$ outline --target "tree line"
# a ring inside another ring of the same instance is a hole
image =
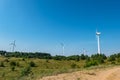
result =
[[[0,54],[1,56],[10,57],[23,58],[35,58],[46,59],[50,59],[52,57],[51,54],[47,53],[38,52],[32,53],[34,52],[10,52],[4,51],[0,51]]]
[[[37,52],[12,52],[2,51],[1,49],[0,54],[1,56],[10,57],[16,57],[20,58],[18,57],[27,58],[35,58],[44,59],[48,59],[63,60],[77,60],[75,61],[84,60],[98,60],[96,59],[103,60],[108,59],[110,61],[114,61],[119,59],[120,57],[120,53],[109,55],[111,56],[107,56],[104,54],[94,54],[90,56],[82,54],[80,55],[75,55],[67,56],[63,56],[59,55],[53,56],[49,53]]]
[[[106,63],[109,64],[120,64],[120,53],[109,55],[111,56],[107,56],[104,54],[92,54],[91,56],[85,55],[84,54],[78,55],[65,56],[59,55],[53,56],[49,53],[37,52],[32,53],[34,52],[14,52],[0,51],[0,56],[9,57],[24,58],[22,59],[29,58],[35,58],[42,59],[46,59],[46,62],[50,62],[47,60],[51,60],[51,59],[60,61],[67,60],[71,60],[78,61],[82,60],[85,61],[85,66],[84,67],[96,66],[97,65]]]
[[[24,58],[35,58],[44,59],[48,59],[61,60],[76,60],[77,61],[81,60],[85,60],[89,58],[89,56],[87,55],[82,54],[80,55],[64,56],[60,55],[53,56],[49,53],[37,52],[10,52],[4,51],[0,51],[0,55],[2,56],[9,57]]]

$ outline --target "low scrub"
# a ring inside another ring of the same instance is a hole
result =
[[[72,69],[79,68],[79,66],[77,64],[73,63],[72,62],[71,67]]]
[[[29,64],[30,67],[35,67],[36,65],[32,60]]]
[[[11,61],[10,64],[10,66],[16,66],[16,62],[15,61]]]
[[[94,60],[90,61],[86,62],[86,63],[84,67],[86,67],[97,66],[98,65],[98,61]]]
[[[4,62],[0,62],[0,67],[5,67]]]
[[[24,68],[21,70],[21,76],[28,76],[32,71],[31,72],[31,67],[29,66]]]

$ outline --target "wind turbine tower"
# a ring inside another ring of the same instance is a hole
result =
[[[64,55],[64,45],[65,44],[61,43],[62,49],[62,55]]]
[[[12,52],[14,52],[16,45],[16,41],[14,39],[13,43],[9,44],[12,45]]]
[[[100,36],[101,32],[96,31],[97,40],[98,46],[98,54],[102,53],[101,52],[100,47]]]
[[[85,48],[83,48],[83,54],[86,55],[87,51],[86,52]]]

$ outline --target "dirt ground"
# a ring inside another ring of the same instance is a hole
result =
[[[80,71],[71,73],[67,73],[61,74],[54,76],[42,77],[44,78],[38,80],[120,80],[120,67],[116,67],[112,68],[102,69],[86,70]]]

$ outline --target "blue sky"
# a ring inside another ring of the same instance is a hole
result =
[[[0,49],[3,50],[11,51],[11,47],[9,44],[14,40],[16,40],[16,51],[20,51],[37,52],[37,51],[42,52],[47,52],[52,54],[53,55],[58,55],[62,53],[62,48],[60,44],[64,43],[65,47],[65,51],[64,55],[68,55],[79,54],[81,53],[83,48],[87,49],[87,54],[92,54],[97,52],[97,46],[96,37],[95,33],[97,28],[101,33],[102,33],[100,39],[101,37],[101,43],[102,53],[104,53],[108,55],[114,52],[120,52],[119,47],[120,49],[120,35],[119,37],[120,31],[120,1],[116,0],[0,0]]]

